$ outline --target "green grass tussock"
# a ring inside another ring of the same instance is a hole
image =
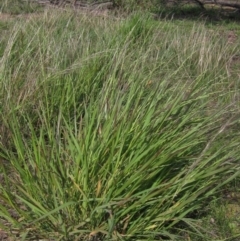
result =
[[[207,29],[204,24],[194,26],[187,32],[170,21],[155,22],[147,15],[134,14],[124,20],[64,12],[45,12],[41,19],[35,18],[25,21],[21,20],[7,30],[9,34],[1,38],[0,103],[0,155],[5,164],[0,168],[3,181],[0,185],[0,211],[2,222],[1,228],[19,233],[22,240],[44,239],[63,240],[160,240],[164,238],[181,240],[177,233],[181,227],[188,226],[201,237],[202,233],[194,213],[209,202],[222,186],[239,175],[239,100],[239,88],[236,75],[231,75],[227,68],[230,58],[239,46],[227,45],[225,40],[219,38],[218,34]]]

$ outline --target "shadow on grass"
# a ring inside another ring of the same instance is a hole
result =
[[[158,9],[155,13],[156,19],[163,19],[184,20],[194,20],[208,22],[212,24],[219,24],[219,22],[230,23],[239,23],[240,21],[240,12],[235,9],[231,8],[221,8],[214,6],[208,7],[204,9],[201,8],[197,6],[172,6],[168,7],[162,7]]]

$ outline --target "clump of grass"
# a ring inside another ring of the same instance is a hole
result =
[[[43,19],[30,21],[24,24],[20,22],[13,28],[5,47],[1,62],[0,97],[1,129],[0,154],[5,163],[2,172],[4,181],[0,187],[0,213],[6,224],[0,227],[9,231],[13,229],[19,233],[22,239],[45,238],[53,238],[57,240],[158,240],[162,238],[178,239],[176,232],[178,225],[189,225],[198,233],[197,223],[192,214],[201,207],[225,184],[239,175],[239,133],[236,127],[239,119],[239,107],[235,101],[238,90],[228,90],[224,89],[229,83],[225,65],[232,53],[212,32],[208,32],[204,26],[194,27],[188,35],[170,22],[155,23],[148,17],[132,16],[123,21],[116,21],[111,18],[99,21],[99,17],[91,18],[87,15],[57,14],[46,12]]]

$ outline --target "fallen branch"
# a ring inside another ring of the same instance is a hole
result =
[[[239,2],[233,1],[224,1],[218,0],[220,1],[216,0],[214,1],[214,5],[215,4],[226,7],[230,7],[239,9],[240,11],[240,2],[238,1]]]
[[[204,8],[204,5],[211,4],[220,5],[218,6],[226,7],[230,7],[235,8],[240,10],[240,1],[235,1],[219,0],[209,0],[205,1],[199,0],[190,0],[193,2],[197,4],[202,8]]]

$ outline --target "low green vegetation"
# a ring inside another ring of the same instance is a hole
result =
[[[41,6],[42,5],[37,4],[37,1],[31,0],[1,0],[0,5],[0,13],[9,14],[19,14],[34,13],[37,11],[39,12],[43,10]]]
[[[29,19],[17,18],[8,23],[0,21],[0,173],[0,229],[16,240],[101,240],[239,240],[239,219],[230,215],[229,207],[239,213],[239,202],[230,198],[239,194],[240,153],[239,144],[240,93],[239,89],[240,41],[229,41],[228,32],[219,27],[212,28],[203,23],[194,23],[190,21],[154,20],[151,14],[143,13],[133,13],[126,17],[62,10],[46,10],[40,15],[35,15]]]

